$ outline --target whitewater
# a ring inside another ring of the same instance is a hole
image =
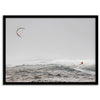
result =
[[[34,59],[36,60],[27,61],[22,63],[22,62],[18,64],[17,62],[17,64],[13,63],[15,64],[10,64],[6,65],[6,81],[11,82],[95,82],[95,68],[96,70],[95,66],[95,62],[92,60],[83,60],[84,63],[81,66],[80,63],[82,60],[65,60],[59,59],[61,60],[57,59],[56,60],[48,59]]]

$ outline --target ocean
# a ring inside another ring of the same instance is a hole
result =
[[[13,65],[9,64],[6,66],[6,81],[9,82],[95,82],[95,70],[96,72],[95,63],[91,60],[86,60],[82,61],[85,63],[81,64],[80,65],[81,60],[52,60],[48,59],[44,60],[40,59],[37,59],[29,62],[17,64]]]

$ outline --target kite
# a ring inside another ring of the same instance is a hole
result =
[[[16,31],[17,37],[18,35],[21,39],[21,35],[19,34],[19,30],[23,30],[25,28],[20,27],[22,28],[18,28]]]

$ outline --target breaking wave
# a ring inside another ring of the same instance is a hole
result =
[[[46,59],[42,60],[44,59],[36,59],[34,60],[26,61],[22,63],[21,61],[17,63],[17,62],[13,64],[7,64],[6,67],[13,67],[24,66],[31,67],[29,66],[34,67],[40,67],[38,68],[42,67],[40,68],[51,67],[55,67],[56,65],[55,72],[58,66],[60,69],[60,67],[66,69],[67,67],[67,70],[71,70],[69,71],[74,70],[79,71],[83,73],[94,75],[95,73],[95,64],[94,60],[84,60],[83,59],[84,64],[80,65],[80,63],[82,60],[59,60],[55,59],[57,60]]]

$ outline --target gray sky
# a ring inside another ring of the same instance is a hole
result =
[[[52,18],[46,18],[48,19],[42,18],[7,18],[6,21],[6,55],[7,63],[11,63],[11,61],[16,61],[16,59],[36,59],[40,58],[52,59],[95,59],[95,19],[93,18],[56,18],[58,19]],[[19,32],[20,33],[22,38],[20,38],[16,35],[16,31],[18,27],[23,27],[26,29]]]

